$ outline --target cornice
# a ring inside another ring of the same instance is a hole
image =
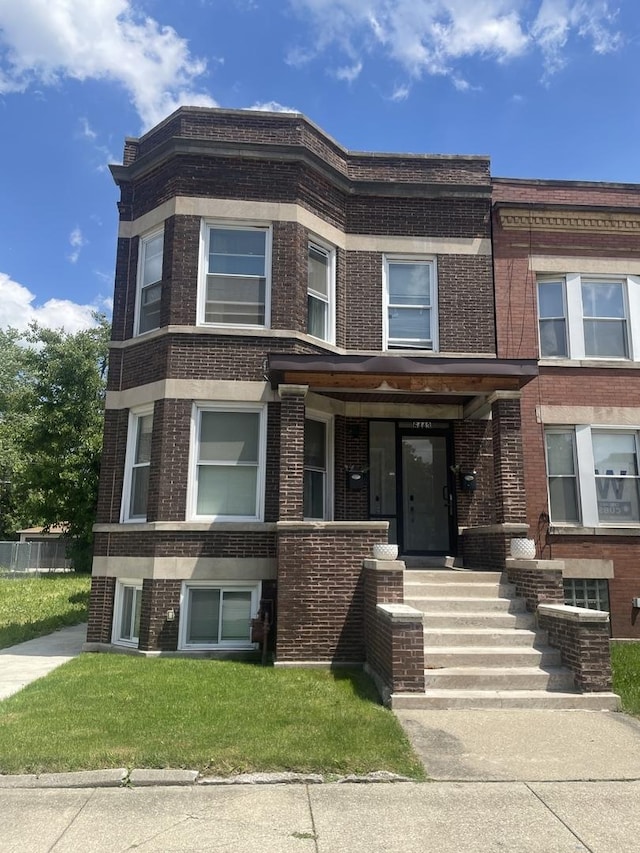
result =
[[[498,213],[503,230],[539,231],[588,232],[628,234],[640,234],[640,213],[604,211],[598,212],[573,209],[559,210],[542,210],[502,207],[498,207]]]

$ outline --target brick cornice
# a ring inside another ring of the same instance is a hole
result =
[[[557,210],[547,210],[525,209],[514,207],[499,207],[498,211],[501,227],[506,230],[581,232],[615,233],[620,234],[640,234],[640,213],[603,211],[599,212],[575,209]]]

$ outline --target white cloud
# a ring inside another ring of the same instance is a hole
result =
[[[407,99],[410,93],[410,87],[406,84],[401,84],[395,88],[392,94],[390,99],[395,102],[401,102]]]
[[[127,92],[146,129],[152,126],[182,104],[217,106],[208,94],[197,90],[197,80],[206,72],[206,62],[190,54],[187,41],[179,36],[174,29],[142,14],[131,0],[21,0],[0,0],[0,93],[25,92],[32,84],[53,85],[66,78],[81,80],[105,80],[119,83]]]
[[[80,119],[81,133],[82,137],[93,141],[97,138],[97,134],[91,127],[87,118],[82,116]]]
[[[363,66],[362,60],[350,65],[341,67],[336,69],[332,74],[338,79],[351,83],[355,81],[361,73]]]
[[[245,108],[250,110],[271,112],[294,113],[298,113],[299,110],[283,105],[276,101],[261,102],[255,102],[252,106]]]
[[[88,242],[84,237],[80,229],[77,225],[71,232],[69,236],[69,243],[72,248],[72,252],[67,256],[69,261],[74,265],[78,260],[82,249]]]
[[[367,4],[359,0],[289,0],[290,5],[301,18],[309,22],[314,46],[299,45],[290,52],[290,56],[303,57],[306,61],[331,47],[337,47],[349,60],[349,67],[357,67],[365,55],[382,52],[401,66],[414,80],[426,75],[448,75],[458,90],[474,88],[456,69],[460,61],[471,57],[506,62],[522,55],[536,47],[542,51],[547,73],[557,70],[567,59],[561,52],[570,35],[585,39],[596,54],[616,50],[622,39],[615,29],[615,14],[611,12],[607,0],[368,0]]]
[[[21,331],[25,331],[32,321],[49,328],[64,328],[69,334],[96,326],[92,312],[109,309],[107,302],[99,299],[92,305],[83,305],[64,299],[51,299],[39,306],[34,304],[36,297],[28,288],[14,281],[6,274],[0,272],[0,328],[13,327]]]

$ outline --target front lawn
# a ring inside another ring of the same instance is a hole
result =
[[[613,676],[613,691],[621,695],[623,710],[630,714],[640,717],[640,643],[620,643],[612,642],[611,649]]]
[[[52,573],[34,577],[23,577],[0,578],[0,649],[53,632],[57,629],[86,621],[91,578],[87,575],[68,573]]]
[[[0,704],[0,774],[120,767],[161,768],[193,768],[212,776],[254,771],[312,771],[331,775],[386,770],[422,779],[424,773],[393,713],[377,704],[370,680],[361,672],[265,668],[248,663],[187,659],[150,659],[122,655],[84,654]]]

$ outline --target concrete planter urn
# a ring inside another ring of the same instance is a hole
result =
[[[534,539],[522,538],[513,538],[510,542],[510,549],[511,557],[523,560],[533,560],[536,556],[536,548]]]
[[[396,560],[398,556],[398,548],[397,544],[377,543],[373,545],[373,555],[374,559],[392,561]]]

